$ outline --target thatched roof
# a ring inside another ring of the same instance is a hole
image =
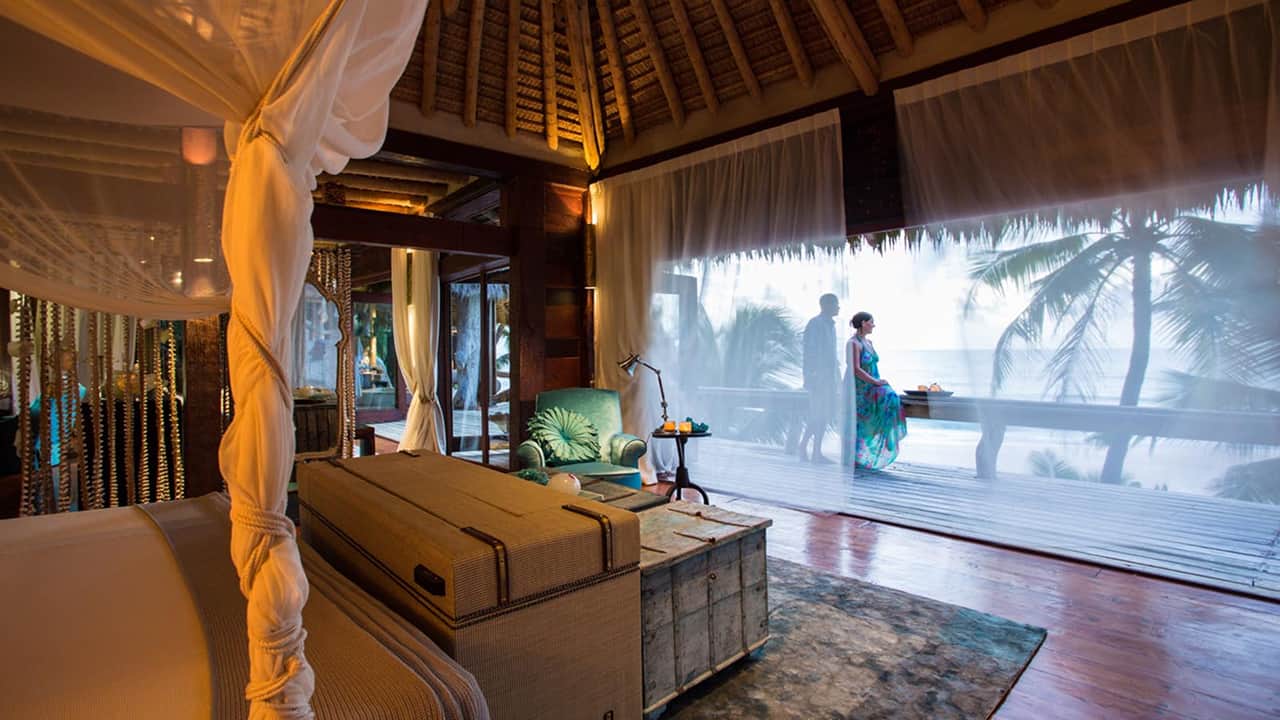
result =
[[[1017,0],[649,0],[442,0],[431,3],[418,46],[392,96],[419,105],[425,114],[446,113],[462,117],[464,124],[489,123],[505,127],[508,136],[527,133],[543,137],[552,149],[565,142],[582,147],[588,166],[596,166],[603,147],[668,124],[682,125],[687,113],[714,107],[743,95],[759,96],[777,84],[812,85],[815,70],[843,63],[865,93],[878,92],[880,65],[876,57],[892,52],[910,55],[915,37],[964,22],[978,31],[985,26],[988,11]],[[1043,8],[1057,0],[1033,0]],[[584,138],[583,125],[596,129]]]

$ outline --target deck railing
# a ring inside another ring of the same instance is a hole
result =
[[[982,434],[975,451],[975,466],[979,478],[994,478],[999,453],[1007,427],[1022,427],[1089,432],[1118,436],[1181,439],[1247,445],[1280,445],[1280,413],[1215,411],[995,399],[953,396],[946,398],[914,398],[903,395],[905,415],[911,418],[973,423],[981,426]],[[701,387],[695,392],[701,401],[719,406],[755,407],[765,411],[788,412],[802,422],[809,396],[804,390],[778,390],[750,388]]]

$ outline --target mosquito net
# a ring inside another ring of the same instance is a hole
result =
[[[318,172],[338,173],[349,159],[375,153],[385,134],[390,89],[405,67],[426,6],[425,0],[105,0],[15,0],[1,5],[4,61],[0,83],[0,285],[83,309],[162,319],[191,318],[229,309],[228,367],[237,413],[221,444],[220,463],[232,502],[232,553],[248,603],[251,718],[308,717],[314,677],[305,659],[300,611],[308,595],[291,524],[283,513],[293,448],[291,405],[291,323],[312,253],[311,194]]]

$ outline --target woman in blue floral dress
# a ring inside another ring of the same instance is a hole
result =
[[[908,432],[900,397],[879,374],[878,365],[879,357],[869,337],[875,326],[873,317],[867,311],[854,314],[851,324],[856,333],[849,341],[847,351],[845,429],[846,437],[844,462],[860,468],[875,469],[884,468],[896,460],[901,440]]]

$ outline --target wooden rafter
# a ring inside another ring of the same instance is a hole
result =
[[[445,17],[451,17],[456,11],[460,4],[460,0],[443,0],[443,11]]]
[[[874,51],[862,32],[853,14],[849,3],[845,0],[836,0],[835,5],[841,16],[853,39],[854,44],[870,69],[873,76],[878,80],[881,74],[879,64]]]
[[[589,168],[594,170],[599,165],[600,151],[597,141],[588,74],[589,59],[586,55],[585,30],[582,26],[582,9],[584,0],[563,0],[565,9],[567,35],[570,52],[571,67],[576,93],[580,123],[582,130],[582,143],[585,160]]]
[[[987,24],[987,13],[979,0],[957,0],[957,3],[971,28],[975,31],[980,31],[984,30]]]
[[[907,25],[896,0],[877,0],[877,4],[893,39],[898,52],[901,56],[909,56],[913,51],[913,37]]]
[[[465,126],[474,127],[476,123],[478,92],[480,52],[481,51],[486,0],[472,0],[472,4],[469,22],[468,47],[466,58],[464,107],[463,120]]]
[[[1047,9],[1052,8],[1057,2],[1057,0],[1035,0],[1036,4],[1042,8]]]
[[[600,94],[594,40],[592,35],[590,19],[590,0],[576,0],[578,5],[580,18],[580,27],[582,31],[581,43],[584,50],[584,54],[589,97],[592,109],[593,124],[596,134],[596,141],[600,155],[604,155],[605,145],[605,133],[603,119],[603,108]]]
[[[761,88],[751,65],[747,54],[736,29],[736,25],[725,0],[710,0],[714,9],[722,31],[729,46],[739,73],[751,97],[757,100],[761,99]]]
[[[719,110],[719,104],[714,84],[693,30],[683,0],[669,0],[670,6],[688,56],[707,107],[713,114]]]
[[[805,87],[813,86],[813,72],[802,42],[799,36],[789,10],[786,5],[784,0],[769,0],[770,6],[791,59],[797,76]]]
[[[440,4],[433,2],[428,5],[424,25],[424,42],[421,110],[424,116],[431,116],[435,110],[439,43],[442,19]]]
[[[612,9],[609,0],[596,0],[598,14],[606,50],[616,106],[625,141],[628,145],[634,141],[635,134],[626,82],[625,70],[614,25]]]
[[[632,11],[642,36],[648,56],[653,65],[668,104],[674,124],[678,127],[683,127],[685,119],[685,112],[679,93],[645,4],[645,0],[630,0]]]
[[[508,0],[507,49],[505,87],[505,130],[508,137],[515,137],[517,132],[517,96],[519,75],[520,27],[522,0]]]
[[[558,148],[558,112],[556,66],[555,20],[554,5],[553,0],[540,0],[541,43],[543,78],[544,114],[544,123],[547,143],[550,149],[554,150]]]
[[[854,29],[849,26],[839,6],[843,4],[843,0],[811,0],[814,9],[827,35],[838,54],[852,73],[865,94],[871,95],[878,91],[878,80],[876,76],[854,37]]]

